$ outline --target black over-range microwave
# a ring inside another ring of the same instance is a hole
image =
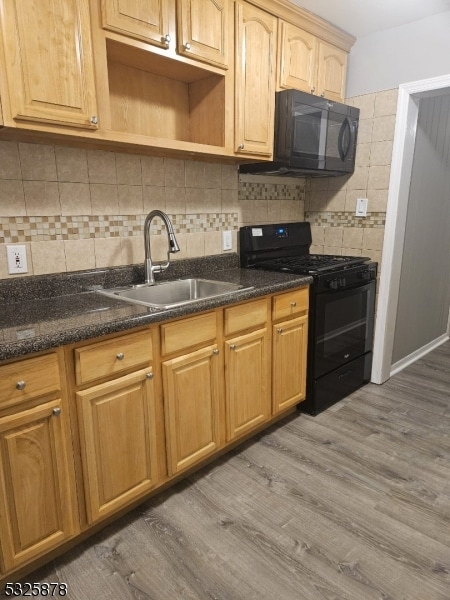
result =
[[[240,165],[239,172],[265,175],[304,176],[332,176],[348,174],[354,172],[359,113],[359,109],[296,90],[284,90],[276,93],[275,112],[274,161],[262,162]]]

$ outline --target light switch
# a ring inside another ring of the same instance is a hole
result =
[[[361,217],[367,217],[368,199],[366,198],[358,198],[356,204],[356,213],[355,211],[356,216]]]
[[[222,247],[223,251],[231,250],[232,248],[232,232],[228,230],[222,232]]]

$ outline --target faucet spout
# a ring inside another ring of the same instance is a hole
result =
[[[151,285],[155,284],[154,273],[164,272],[169,266],[170,262],[170,254],[179,252],[180,250],[174,231],[173,226],[167,214],[159,210],[152,210],[145,219],[144,228],[145,260],[144,265],[145,283]],[[151,223],[154,217],[158,217],[162,219],[166,227],[168,239],[168,243],[167,262],[154,264],[151,257],[150,238],[150,229]]]

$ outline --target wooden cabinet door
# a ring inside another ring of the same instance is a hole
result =
[[[178,53],[215,65],[226,68],[228,67],[228,22],[229,0],[178,0],[177,8],[178,12]]]
[[[339,48],[324,42],[320,42],[318,50],[318,59],[317,86],[316,93],[331,100],[342,102],[345,97],[346,71],[347,63],[347,53]]]
[[[112,381],[78,392],[76,396],[80,430],[83,472],[88,522],[92,523],[108,515],[142,495],[154,486],[157,474],[155,419],[151,369],[145,369]]]
[[[264,328],[226,341],[225,346],[225,377],[227,428],[227,438],[231,440],[244,434],[271,417],[270,385],[270,354],[267,329]]]
[[[273,414],[278,413],[304,400],[306,392],[306,370],[307,348],[307,329],[308,317],[304,316],[273,325],[273,369],[272,380]]]
[[[315,92],[316,63],[317,49],[317,38],[313,35],[289,23],[281,22],[278,59],[279,78],[278,85],[280,89],[296,89],[311,93]]]
[[[96,128],[96,102],[88,0],[5,0],[0,3],[0,23],[5,61],[4,67],[3,94],[9,99],[10,125],[17,121],[28,121],[67,125],[85,128]],[[6,109],[4,115],[6,121]]]
[[[171,42],[170,35],[172,28],[171,23],[175,11],[174,6],[174,0],[102,0],[103,28],[147,42],[162,48],[169,48]]]
[[[219,405],[219,359],[217,345],[212,345],[192,353],[162,362],[165,412],[166,439],[169,475],[173,475],[194,464],[215,451],[218,445],[219,433],[218,415]]]
[[[235,116],[235,151],[243,155],[257,155],[271,157],[273,150],[276,46],[277,18],[251,5],[236,1],[236,63]]]
[[[0,542],[5,572],[28,562],[61,544],[78,531],[72,455],[67,441],[69,433],[67,416],[63,410],[61,400],[57,399],[38,406],[0,419]]]

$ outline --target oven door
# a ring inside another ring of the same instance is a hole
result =
[[[314,316],[314,339],[309,341],[313,343],[314,360],[314,378],[317,378],[372,350],[373,336],[373,327],[375,304],[375,281],[363,285],[339,291],[329,291],[316,294]]]

